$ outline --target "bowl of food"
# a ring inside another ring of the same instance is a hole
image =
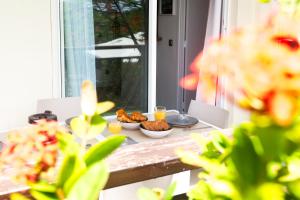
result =
[[[157,121],[147,121],[143,122],[140,124],[140,128],[141,132],[148,136],[148,137],[155,138],[162,138],[167,136],[172,132],[173,128],[164,120],[161,120]]]
[[[148,120],[148,118],[146,116],[139,112],[132,112],[130,115],[126,113],[127,112],[123,109],[119,109],[116,113],[117,117],[117,120],[120,121],[123,128],[132,130],[137,129],[139,129],[140,123]]]

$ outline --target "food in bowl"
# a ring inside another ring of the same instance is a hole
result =
[[[159,120],[157,121],[146,121],[141,123],[142,127],[147,130],[154,131],[166,131],[172,128],[170,126],[165,120]]]
[[[140,122],[146,121],[149,119],[141,113],[139,112],[132,112],[132,115],[131,113],[130,117],[133,121]]]
[[[125,123],[139,123],[145,121],[149,120],[148,119],[146,116],[139,112],[134,112],[130,115],[128,115],[124,109],[119,109],[116,113],[118,121]]]
[[[146,116],[139,112],[133,112],[130,116],[124,109],[120,109],[116,112],[117,118],[117,120],[121,122],[123,128],[124,127],[126,129],[132,129],[130,130],[138,129],[140,125],[140,122],[146,121],[149,119]]]
[[[161,138],[165,137],[171,133],[173,129],[172,128],[165,120],[160,120],[158,121],[152,121],[142,122],[140,126],[140,131],[149,137],[154,138]]]

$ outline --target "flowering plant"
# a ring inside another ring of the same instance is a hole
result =
[[[177,151],[183,162],[203,168],[199,175],[200,180],[188,194],[191,199],[201,199],[266,200],[300,199],[300,170],[300,120],[299,116],[300,78],[300,0],[280,0],[281,9],[277,14],[273,15],[263,24],[241,29],[212,43],[208,49],[196,58],[191,68],[193,73],[182,80],[182,85],[192,89],[199,83],[204,93],[208,96],[215,91],[215,79],[219,76],[228,78],[228,97],[243,108],[253,112],[250,122],[243,123],[233,130],[233,137],[228,137],[219,132],[213,132],[210,139],[197,135],[193,136],[201,148],[201,156],[194,152]],[[270,2],[267,0],[260,0],[264,2]]]
[[[105,186],[109,175],[108,168],[104,161],[106,157],[122,144],[125,138],[124,136],[113,136],[93,146],[86,152],[86,141],[96,135],[102,132],[106,125],[106,122],[99,114],[109,110],[114,104],[110,102],[97,103],[97,97],[95,89],[90,81],[84,81],[82,88],[82,115],[72,120],[71,125],[72,132],[76,134],[82,141],[82,146],[75,142],[73,135],[69,134],[66,129],[60,126],[55,122],[41,121],[34,125],[25,129],[13,132],[9,134],[9,139],[6,147],[0,155],[0,169],[4,172],[9,169],[14,169],[14,179],[20,183],[27,184],[30,188],[30,194],[34,199],[41,200],[70,200],[97,199],[99,192]],[[11,200],[27,200],[28,198],[21,194],[16,193],[11,195]],[[63,156],[59,156],[60,152]]]
[[[228,78],[228,97],[235,100],[239,105],[246,109],[271,116],[279,125],[289,125],[295,117],[298,111],[298,98],[300,94],[300,68],[298,67],[300,62],[300,45],[298,39],[300,36],[300,26],[294,25],[300,23],[299,18],[291,18],[285,15],[272,16],[262,25],[240,29],[229,35],[224,37],[220,40],[215,41],[209,46],[207,50],[197,57],[193,63],[191,68],[193,72],[192,76],[196,76],[199,80],[202,89],[205,95],[209,97],[214,90],[216,77],[221,76]],[[192,85],[186,85],[193,88],[198,82],[196,82]],[[189,76],[182,80],[185,82],[191,77]],[[284,110],[280,105],[285,103]]]
[[[13,171],[14,173],[14,178],[19,182],[25,183],[32,182],[37,182],[41,175],[46,179],[51,179],[51,171],[49,169],[54,167],[56,163],[58,155],[58,140],[56,135],[66,131],[53,122],[49,122],[41,121],[38,125],[31,128],[26,128],[22,130],[13,131],[9,135],[8,141],[8,145],[1,153],[1,165],[8,165],[18,170]]]

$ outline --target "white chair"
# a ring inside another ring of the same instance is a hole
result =
[[[80,115],[81,111],[80,101],[80,97],[69,97],[67,98],[48,99],[44,99],[38,100],[37,105],[37,111],[38,113],[42,113],[47,110],[52,111],[53,114],[57,115],[58,121],[64,121],[69,118]]]
[[[188,110],[188,114],[191,116],[195,117],[200,120],[210,124],[218,128],[225,129],[223,128],[228,128],[229,117],[229,113],[227,110],[211,105],[194,100],[191,100],[191,102]]]

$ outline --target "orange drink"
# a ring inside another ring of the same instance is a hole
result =
[[[121,122],[111,122],[108,124],[108,128],[109,132],[113,133],[114,134],[119,134],[121,132],[122,128],[121,124],[119,123]]]
[[[154,114],[155,120],[164,120],[166,117],[166,107],[162,106],[157,106],[156,105]]]
[[[163,111],[157,111],[154,113],[155,119],[156,120],[161,120],[165,119],[166,115],[167,114]]]

